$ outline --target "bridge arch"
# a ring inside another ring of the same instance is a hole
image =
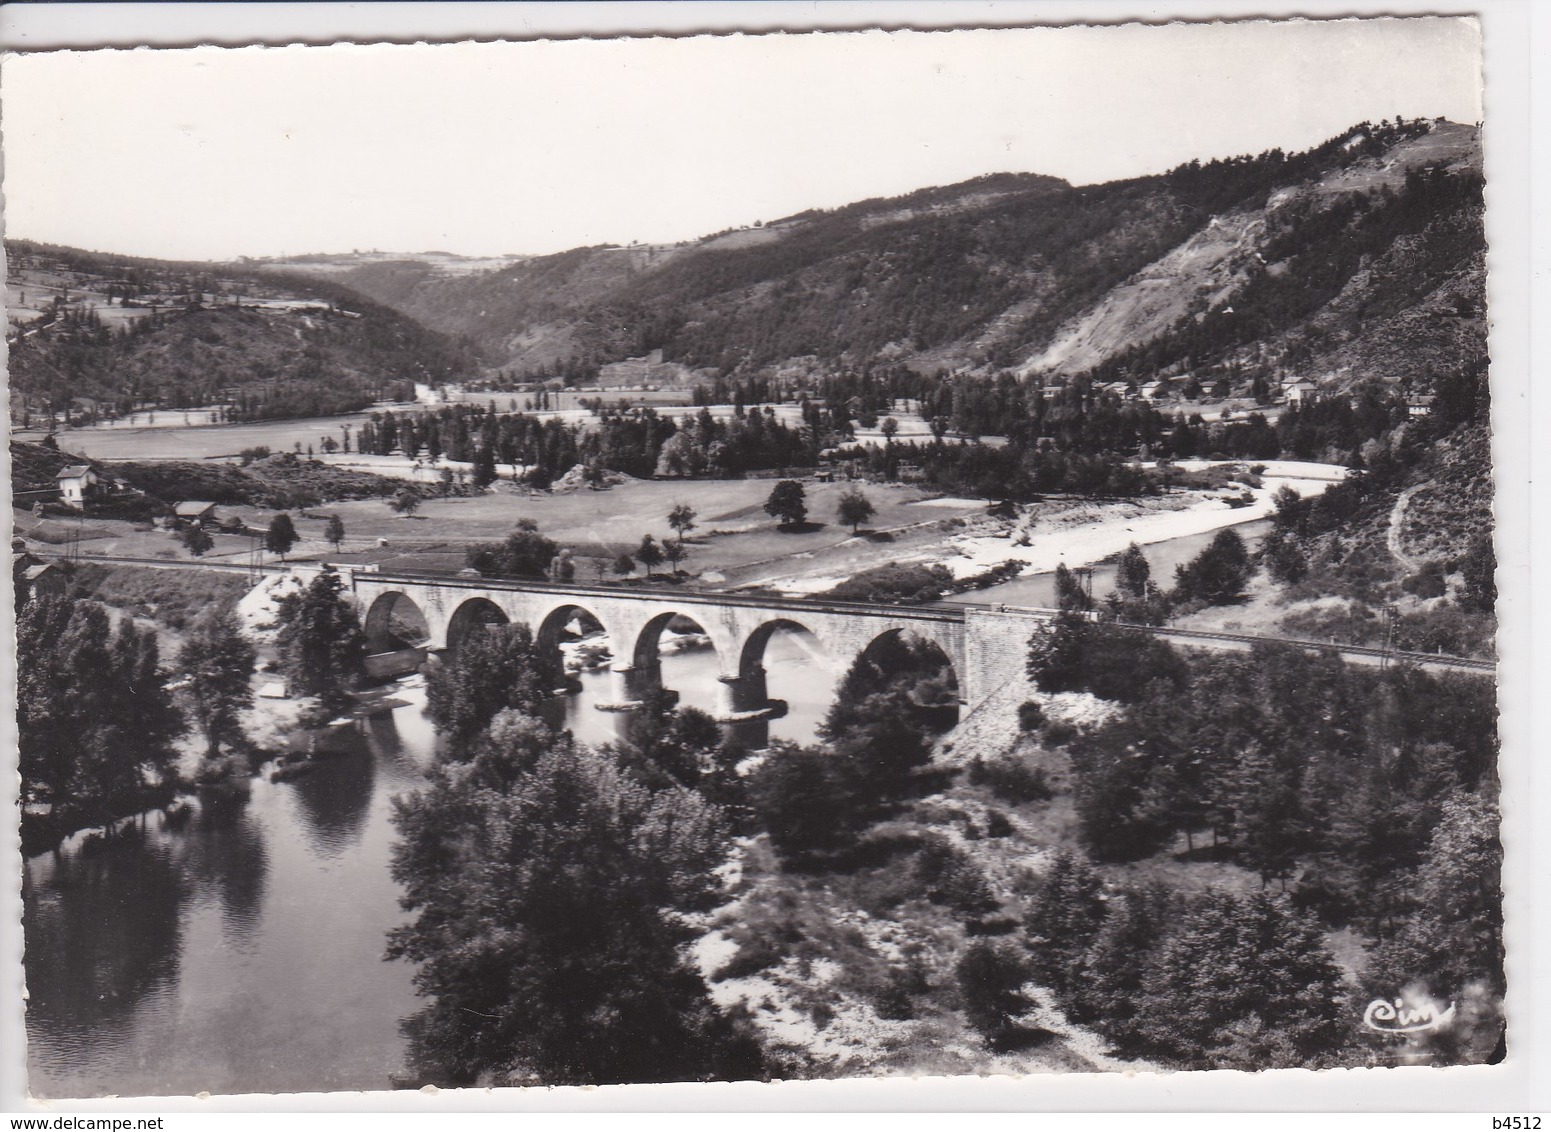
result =
[[[910,691],[911,701],[924,712],[939,714],[945,726],[957,721],[961,699],[960,682],[951,642],[946,645],[934,636],[912,627],[899,626],[891,628],[875,636],[856,658],[870,663],[872,673],[859,674],[862,681],[881,680],[909,672],[920,677]]]
[[[747,636],[740,651],[737,674],[740,679],[762,674],[765,667],[765,655],[767,647],[774,636],[781,632],[801,634],[813,642],[818,649],[828,655],[828,651],[816,633],[809,627],[794,619],[783,617],[777,617],[762,623]]]
[[[362,625],[370,651],[381,653],[403,648],[424,646],[431,639],[431,627],[426,613],[414,599],[402,591],[388,590],[379,595],[367,609]]]
[[[736,657],[736,673],[723,676],[728,713],[733,722],[730,740],[753,750],[767,747],[772,736],[809,742],[830,708],[840,675],[838,650],[829,635],[821,636],[813,624],[780,614],[761,620],[744,638]],[[751,711],[764,713],[759,721],[741,722]]]
[[[609,651],[617,658],[620,646],[609,626],[591,609],[584,605],[572,602],[564,602],[551,607],[539,617],[534,625],[535,643],[541,657],[547,657],[554,662],[558,670],[564,670],[562,647],[573,626],[582,635],[600,632],[607,636]]]
[[[454,654],[473,632],[486,631],[489,627],[510,624],[510,619],[504,610],[494,602],[485,597],[473,597],[462,602],[455,610],[449,619],[446,635],[446,649]]]
[[[630,670],[625,682],[639,695],[663,690],[671,691],[680,705],[696,707],[718,717],[724,717],[729,709],[718,673],[728,664],[726,643],[718,639],[716,626],[696,605],[688,608],[665,608],[640,624],[627,651],[622,648],[618,662]],[[665,635],[671,632],[679,637],[673,647],[665,648]]]
[[[691,625],[715,647],[715,641],[707,627],[698,616],[678,610],[669,610],[651,617],[638,631],[629,655],[632,663],[639,668],[653,667],[659,664],[662,658],[661,646],[663,633],[676,621],[680,622],[679,632],[687,625]]]

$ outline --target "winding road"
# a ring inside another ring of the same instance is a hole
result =
[[[1398,497],[1390,515],[1386,537],[1388,550],[1394,559],[1407,571],[1413,573],[1420,569],[1420,564],[1405,554],[1402,548],[1402,538],[1406,514],[1412,497],[1423,485],[1414,485],[1403,490]]]

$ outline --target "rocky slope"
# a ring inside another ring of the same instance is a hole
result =
[[[584,376],[599,363],[662,347],[669,359],[739,373],[779,373],[801,358],[823,367],[902,364],[924,374],[960,370],[1139,378],[1218,368],[1244,383],[1255,373],[1354,382],[1364,377],[1398,376],[1425,387],[1429,369],[1454,367],[1484,354],[1484,255],[1478,130],[1441,120],[1359,125],[1311,151],[1190,164],[1162,175],[1082,188],[1028,174],[995,176],[886,201],[870,201],[669,247],[592,247],[517,262],[498,270],[450,272],[428,261],[374,262],[331,272],[333,278],[444,332],[466,337],[491,371]]]

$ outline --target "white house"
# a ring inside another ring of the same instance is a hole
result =
[[[71,465],[60,470],[55,477],[63,502],[70,506],[83,509],[87,499],[101,479],[89,465]]]

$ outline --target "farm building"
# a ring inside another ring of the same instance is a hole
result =
[[[183,501],[174,505],[174,518],[179,525],[196,525],[203,526],[216,521],[215,503],[207,501]]]
[[[57,473],[55,479],[62,501],[68,505],[80,509],[84,509],[88,501],[94,496],[101,481],[94,469],[85,464],[67,466]]]

